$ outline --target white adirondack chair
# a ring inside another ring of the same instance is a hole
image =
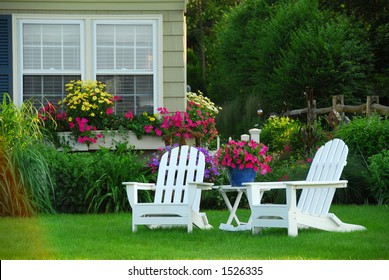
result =
[[[162,155],[158,171],[157,184],[130,182],[122,182],[126,187],[128,199],[132,209],[132,230],[136,233],[138,225],[145,225],[149,227],[162,226],[186,225],[189,234],[193,228],[193,223],[201,229],[213,228],[208,223],[206,215],[199,212],[201,196],[201,191],[207,189],[212,189],[213,183],[203,183],[205,164],[205,159],[204,154],[194,147],[184,146],[173,148],[174,149]],[[154,202],[148,203],[142,203],[138,201],[138,190],[150,190],[155,191]]]
[[[328,231],[335,231],[344,232],[360,230],[365,230],[366,228],[362,226],[343,223],[339,218],[329,212],[336,188],[343,188],[347,187],[347,180],[339,180],[342,172],[345,165],[348,152],[348,148],[342,140],[335,139],[328,142],[317,151],[310,168],[309,172],[305,181],[273,182],[264,182],[244,183],[247,187],[247,194],[251,210],[252,230],[254,234],[262,228],[270,227],[283,228],[287,228],[289,236],[298,236],[298,228],[310,227]],[[260,204],[263,192],[271,189],[286,189],[286,204]],[[298,188],[302,190],[299,200],[297,192]]]

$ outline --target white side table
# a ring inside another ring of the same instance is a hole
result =
[[[242,197],[243,193],[246,193],[246,187],[233,187],[229,185],[224,185],[215,187],[219,191],[222,196],[225,203],[230,213],[227,223],[221,223],[218,229],[228,231],[238,231],[251,230],[251,218],[246,222],[241,222],[236,214],[236,212],[239,206],[240,201]],[[228,192],[237,192],[237,196],[232,206],[230,200],[227,195]],[[235,220],[236,226],[231,223]]]

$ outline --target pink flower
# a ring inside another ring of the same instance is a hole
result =
[[[134,114],[130,111],[128,112],[123,116],[127,119],[132,120],[134,118]]]
[[[262,156],[266,156],[265,155],[268,150],[268,147],[264,145],[259,154]]]
[[[157,128],[154,130],[156,135],[158,136],[162,136],[162,131],[159,129]]]
[[[111,107],[106,110],[106,114],[109,115],[113,114],[113,108]]]
[[[145,125],[147,126],[144,126],[144,129],[146,133],[150,133],[153,129],[153,126],[149,125]]]
[[[165,115],[165,114],[169,114],[168,110],[165,108],[161,107],[157,109],[161,115],[162,114]]]
[[[312,163],[313,159],[312,158],[308,158],[305,160],[309,163]]]

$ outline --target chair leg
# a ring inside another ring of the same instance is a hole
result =
[[[133,222],[132,227],[132,231],[133,233],[137,232],[137,224],[136,226]]]
[[[262,227],[252,227],[252,234],[255,235],[259,234],[262,230]]]
[[[296,219],[295,220],[294,216],[289,215],[288,222],[288,235],[291,236],[297,236],[298,234],[298,225]]]

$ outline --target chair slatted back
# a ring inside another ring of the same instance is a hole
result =
[[[188,182],[203,182],[205,166],[205,157],[203,153],[194,147],[184,146],[174,148],[163,155],[160,162],[156,186],[156,191],[154,201],[155,203],[176,204],[185,204],[188,202],[187,187]]]
[[[338,139],[333,139],[320,148],[317,152],[312,162],[306,181],[338,181],[347,162],[346,161],[348,153],[348,148],[342,140]],[[335,188],[306,188],[302,192],[297,206],[301,211],[316,215],[323,215],[327,214],[331,205],[335,192]]]

